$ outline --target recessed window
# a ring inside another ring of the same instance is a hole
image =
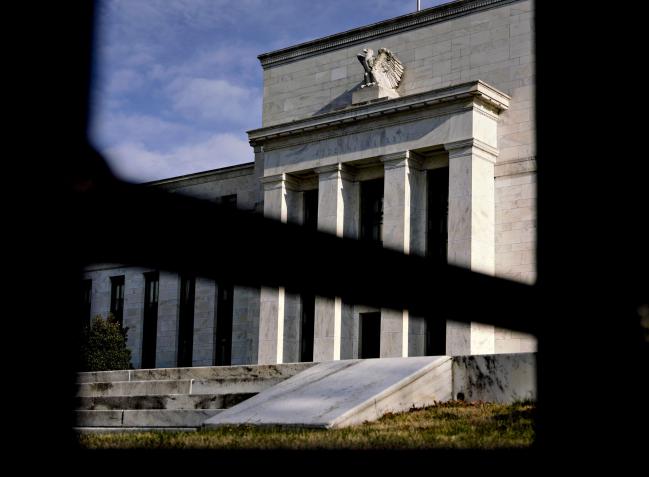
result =
[[[124,275],[111,277],[111,295],[110,312],[119,323],[122,327],[123,325],[124,292],[125,283],[125,279]]]
[[[382,244],[383,206],[384,190],[384,180],[381,178],[374,180],[361,182],[361,224],[360,239],[377,243]]]
[[[195,276],[188,274],[181,274],[180,293],[179,316],[178,351],[177,365],[180,367],[192,367],[193,347],[194,317],[195,289]]]
[[[90,324],[91,316],[91,307],[92,285],[92,279],[86,279],[82,281],[80,312],[79,320],[82,325],[86,325]]]
[[[427,246],[427,255],[437,260],[442,263],[446,263],[447,259],[448,239],[448,205],[449,183],[449,167],[445,167],[428,171],[427,183],[428,195]]]
[[[234,287],[230,284],[218,284],[216,325],[215,336],[215,348],[214,365],[231,365],[232,339],[233,303],[233,297]]]
[[[428,204],[427,237],[427,256],[439,263],[447,263],[448,235],[448,205],[449,183],[449,167],[429,170],[427,174]],[[431,356],[446,355],[446,317],[436,314],[425,318],[425,354]]]
[[[309,362],[313,361],[314,338],[315,306],[315,295],[311,293],[301,293],[301,325],[300,348],[300,362]]]
[[[217,199],[217,203],[226,207],[226,208],[235,209],[237,208],[237,195],[235,194],[230,194],[232,195],[228,195],[222,196]]]
[[[318,209],[318,189],[313,190],[305,191],[303,197],[304,209],[303,222],[303,226],[310,230],[317,231]]]
[[[142,362],[141,368],[155,368],[157,333],[158,310],[159,290],[159,272],[149,272],[144,274],[145,282],[144,310],[143,325]]]
[[[359,339],[360,337],[360,359],[379,358],[380,356],[380,333],[381,313],[379,312],[360,313]]]

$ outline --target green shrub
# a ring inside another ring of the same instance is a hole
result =
[[[111,314],[104,320],[99,314],[93,319],[91,325],[84,327],[81,334],[80,363],[81,371],[97,371],[131,369],[131,352],[126,346],[128,327],[123,328]]]

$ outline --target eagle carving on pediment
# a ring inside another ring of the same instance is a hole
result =
[[[385,88],[396,89],[401,81],[404,70],[404,66],[396,56],[389,50],[385,48],[379,49],[377,56],[372,49],[366,48],[363,52],[358,54],[357,57],[364,69],[364,80],[361,88],[377,85]]]

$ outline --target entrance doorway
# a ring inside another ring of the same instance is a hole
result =
[[[427,250],[427,256],[441,264],[447,264],[448,234],[448,205],[449,183],[449,167],[444,167],[428,171],[427,181],[428,187]],[[425,319],[425,356],[438,356],[446,354],[446,320],[439,316],[430,316]]]
[[[381,312],[371,312],[369,313],[361,313],[360,316],[359,336],[360,340],[360,359],[376,358],[380,358],[380,334]]]
[[[425,356],[442,356],[446,354],[446,320],[439,318],[429,317],[425,319]]]
[[[315,306],[315,297],[313,294],[305,293],[301,295],[301,320],[300,359],[301,362],[309,362],[313,361],[314,336]]]

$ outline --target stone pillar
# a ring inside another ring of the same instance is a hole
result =
[[[444,145],[449,153],[449,195],[448,230],[448,260],[449,264],[465,267],[484,274],[493,275],[495,270],[495,200],[494,167],[497,152],[486,145],[469,140]],[[495,341],[494,326],[475,323],[461,323],[447,320],[446,355],[490,354],[495,352]]]
[[[339,163],[317,169],[319,176],[318,217],[318,229],[342,237],[358,237],[358,212],[359,192],[358,185],[354,180],[353,171]],[[315,301],[314,345],[314,361],[327,361],[351,358],[352,348],[352,334],[351,330],[353,316],[348,304],[343,304],[339,297],[324,297],[316,296]],[[341,267],[342,263],[331,265]]]
[[[215,318],[216,300],[216,285],[214,281],[209,279],[197,277],[195,283],[194,327],[194,332],[192,362],[192,366],[211,366],[213,363],[215,342],[214,344],[216,322]]]
[[[156,367],[160,368],[169,367],[176,367],[177,363],[178,325],[179,311],[180,289],[180,279],[178,274],[174,273],[161,271],[159,274],[159,290],[158,313],[157,331],[156,354]]]
[[[124,302],[123,323],[125,327],[128,327],[128,346],[131,351],[131,363],[134,368],[140,368],[141,364],[142,341],[145,281],[142,269],[127,269],[125,273],[125,291]]]
[[[231,365],[256,364],[258,361],[258,352],[259,344],[258,340],[259,334],[259,310],[260,290],[257,288],[235,286],[233,290],[233,324]]]
[[[100,315],[105,319],[108,315],[110,310],[110,303],[111,283],[109,274],[104,272],[99,272],[92,275],[91,315],[91,321],[97,316]]]
[[[406,254],[415,253],[422,255],[425,253],[425,175],[422,170],[419,158],[411,150],[381,157],[384,164],[384,184],[383,245]],[[407,357],[409,352],[410,318],[408,310],[397,310],[382,308],[381,313],[381,334],[380,357]],[[418,329],[421,319],[417,318],[413,327]],[[419,340],[424,335],[414,334]]]
[[[258,358],[259,364],[283,363],[285,306],[286,293],[284,287],[262,287],[260,301],[259,343]],[[264,216],[285,222],[287,222],[289,215],[294,216],[294,207],[297,201],[295,195],[296,184],[287,174],[281,174],[261,179],[264,187]]]

